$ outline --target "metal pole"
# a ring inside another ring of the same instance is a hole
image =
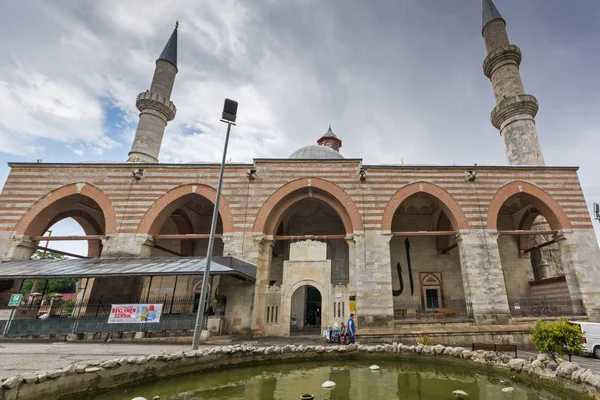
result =
[[[46,255],[46,253],[48,250],[50,239],[47,239],[46,242],[46,246],[43,251],[43,253],[41,257],[41,259],[45,259]],[[31,293],[35,293],[36,288],[37,284],[37,279],[34,279],[33,282],[30,292]],[[48,236],[49,238],[52,234],[52,230],[48,230]]]
[[[175,281],[174,285],[173,290],[170,307],[169,314],[172,314],[174,299],[175,299],[175,295],[176,287],[178,279],[178,275],[175,276]]]
[[[218,212],[223,179],[224,168],[231,126],[229,122],[226,135],[220,172],[216,196],[212,218],[211,229],[209,239],[207,254],[205,271],[204,271],[201,291],[197,313],[196,323],[193,338],[193,349],[197,351],[199,344],[200,336],[204,320],[204,315],[205,301],[210,272],[215,235],[218,219]]]
[[[0,337],[1,338],[5,338],[8,334],[11,325],[18,307],[21,305],[19,304],[20,305],[12,308],[11,314],[8,321],[7,321],[3,331]],[[25,280],[22,280],[19,286],[19,288],[17,294],[20,294],[23,284]]]

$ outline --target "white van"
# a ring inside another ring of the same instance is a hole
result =
[[[589,354],[593,355],[594,357],[600,359],[600,323],[583,322],[573,321],[569,321],[571,324],[578,325],[583,333],[585,338],[584,343],[584,351]]]

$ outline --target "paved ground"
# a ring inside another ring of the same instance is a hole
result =
[[[87,361],[97,361],[139,355],[157,354],[163,351],[171,353],[191,349],[191,344],[152,344],[118,343],[113,342],[107,343],[64,342],[48,343],[16,342],[0,342],[0,379],[23,372],[61,368],[76,362]],[[317,335],[313,338],[295,338],[290,342],[284,339],[264,339],[243,342],[257,346],[261,345],[286,344],[291,342],[301,344],[325,344]],[[201,349],[218,345],[200,345]]]
[[[129,356],[154,354],[162,352],[174,352],[191,349],[189,344],[146,344],[124,343],[74,343],[70,342],[44,343],[20,342],[0,342],[0,379],[20,373],[42,369],[50,369],[61,368],[75,362],[88,361],[98,361]],[[291,342],[300,344],[324,344],[322,339],[317,337],[311,338],[294,338],[290,341],[283,339],[265,339],[245,342],[255,345],[287,344]],[[573,357],[573,361],[579,363],[581,367],[589,368],[600,373],[600,360],[589,357]],[[537,353],[529,351],[519,350],[518,357],[523,358],[536,357]],[[200,348],[209,348],[216,345],[204,345]]]

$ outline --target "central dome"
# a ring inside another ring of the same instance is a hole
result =
[[[308,145],[297,150],[288,157],[290,159],[344,159],[344,157],[337,151],[329,147],[324,146],[320,145]]]

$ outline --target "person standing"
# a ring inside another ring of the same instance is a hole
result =
[[[351,313],[348,321],[346,329],[348,337],[347,344],[354,344],[355,342],[355,335],[356,329],[354,319],[354,315],[355,314]]]

